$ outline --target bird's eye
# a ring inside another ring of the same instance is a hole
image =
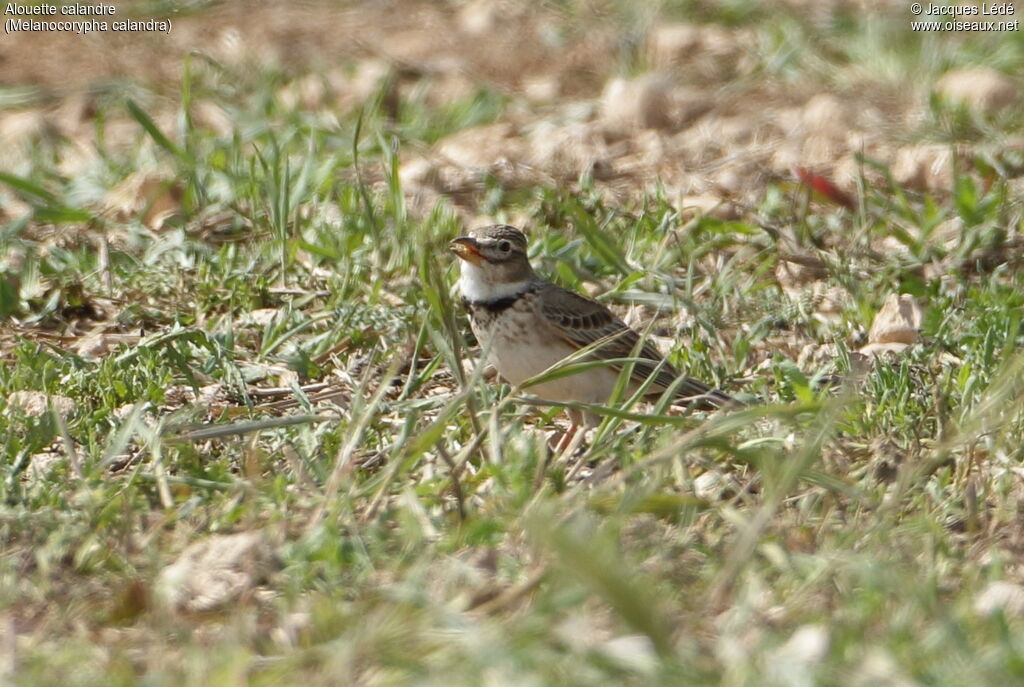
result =
[[[498,246],[499,250],[506,253],[511,250],[511,245],[509,241],[505,240],[499,242]]]

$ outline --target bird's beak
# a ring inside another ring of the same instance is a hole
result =
[[[472,237],[461,237],[454,240],[449,244],[450,250],[460,258],[476,266],[480,265],[483,260],[483,257],[479,249],[479,245],[476,239]]]

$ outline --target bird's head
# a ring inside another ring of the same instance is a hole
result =
[[[494,225],[471,231],[465,236],[457,238],[450,243],[450,248],[462,261],[462,275],[464,281],[470,280],[483,286],[488,285],[493,287],[528,282],[534,275],[527,256],[527,239],[520,230],[508,225]]]

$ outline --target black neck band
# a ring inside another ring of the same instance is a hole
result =
[[[522,294],[504,297],[490,301],[465,301],[469,306],[477,308],[482,308],[491,313],[499,313],[514,305]]]

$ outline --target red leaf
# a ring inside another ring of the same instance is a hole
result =
[[[834,203],[852,211],[856,206],[854,199],[848,194],[840,189],[828,179],[801,166],[793,166],[793,172],[800,182],[807,186],[817,193]]]

